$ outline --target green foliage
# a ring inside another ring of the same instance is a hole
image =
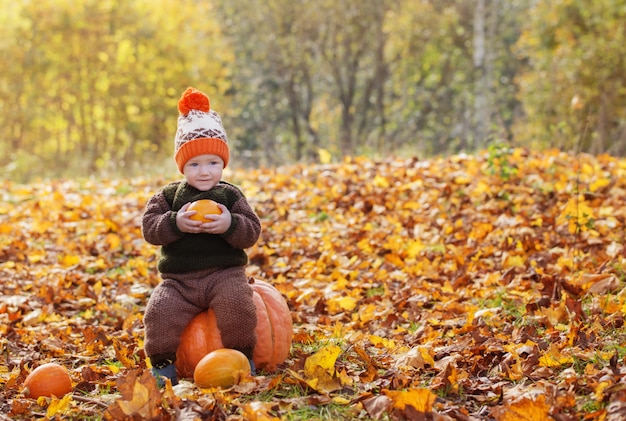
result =
[[[489,171],[493,175],[497,175],[501,180],[507,181],[516,175],[518,171],[514,166],[510,159],[512,149],[507,145],[500,143],[490,144],[487,150],[488,152],[487,163]]]

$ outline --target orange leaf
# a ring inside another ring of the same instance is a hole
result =
[[[498,407],[494,407],[491,412],[497,421],[551,421],[554,419],[549,415],[550,409],[550,405],[545,402],[545,395],[539,395],[534,399],[526,398],[522,398],[514,402]]]
[[[244,419],[251,421],[280,421],[280,418],[270,415],[268,411],[271,411],[275,405],[274,403],[267,403],[255,401],[244,405],[242,407],[244,414]]]

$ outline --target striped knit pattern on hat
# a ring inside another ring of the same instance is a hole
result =
[[[216,155],[223,159],[225,168],[229,160],[228,139],[219,114],[210,108],[210,101],[207,95],[190,86],[182,95],[178,103],[179,116],[177,130],[175,138],[175,158],[179,171],[183,174],[183,167],[188,160],[198,155],[209,154]]]

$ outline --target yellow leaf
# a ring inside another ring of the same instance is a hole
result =
[[[100,280],[98,280],[93,286],[94,293],[98,296],[100,296],[102,292],[102,286],[103,288],[102,281]]]
[[[341,405],[346,405],[350,404],[351,400],[344,398],[340,396],[336,396],[332,398],[332,402]]]
[[[378,346],[382,346],[382,347],[390,349],[395,348],[395,341],[388,339],[375,335],[370,335],[369,338],[373,345]]]
[[[61,262],[63,265],[68,267],[76,265],[81,262],[80,261],[80,256],[76,255],[66,255],[62,258]]]
[[[479,181],[474,191],[477,194],[490,193],[491,191],[491,186],[487,183],[483,181]]]
[[[559,215],[557,219],[557,224],[567,224],[569,232],[573,234],[579,231],[585,231],[589,223],[593,221],[594,215],[592,208],[588,205],[582,196],[575,198],[571,198],[566,205],[563,211]]]
[[[105,240],[106,241],[108,245],[110,250],[114,250],[119,248],[121,243],[121,238],[119,235],[112,233],[108,233]]]
[[[58,399],[53,398],[48,407],[46,413],[46,417],[49,418],[55,417],[58,414],[62,414],[68,410],[70,406],[70,402],[72,398],[72,394],[68,394],[63,397],[64,398]]]
[[[602,401],[604,398],[605,393],[606,389],[612,385],[612,382],[607,381],[603,381],[598,384],[597,385],[594,394],[597,401]]]
[[[413,258],[417,257],[425,247],[424,244],[418,239],[414,239],[416,240],[410,240],[407,245],[407,253],[408,257]]]
[[[306,383],[312,388],[322,393],[327,393],[341,388],[341,381],[335,377],[335,363],[337,358],[341,352],[341,348],[334,345],[330,345],[321,349],[317,352],[306,359],[305,364],[304,371],[306,379]]]
[[[567,364],[573,364],[574,362],[573,357],[564,355],[555,347],[553,345],[544,355],[539,358],[539,362],[541,366],[548,367],[558,367]]]
[[[455,184],[460,185],[469,185],[472,181],[472,180],[469,176],[465,175],[458,175],[453,180]]]
[[[336,314],[345,311],[352,311],[356,306],[356,300],[352,297],[334,297],[327,300],[328,312],[331,314]]]
[[[369,322],[369,321],[374,319],[377,315],[377,307],[374,303],[370,303],[365,306],[361,306],[358,311],[359,319],[364,323]]]
[[[514,267],[524,267],[526,259],[522,256],[517,256],[507,255],[502,265],[504,269],[508,269]]]
[[[107,264],[104,259],[100,258],[99,258],[93,262],[89,267],[89,268],[102,270],[107,268],[108,267]]]
[[[135,367],[136,363],[134,359],[133,355],[128,355],[129,351],[127,347],[117,338],[113,338],[113,344],[115,351],[116,356],[119,361],[127,368],[131,368]]]
[[[473,225],[471,232],[470,230],[469,239],[480,240],[484,238],[493,231],[493,225],[487,222],[478,222]]]
[[[28,259],[30,263],[36,263],[40,262],[44,260],[47,254],[45,251],[40,251],[34,250],[28,255]]]
[[[337,376],[337,378],[340,382],[342,386],[348,385],[352,385],[353,381],[353,380],[348,374],[345,369],[341,369],[343,370],[336,372]]]
[[[589,189],[591,192],[595,192],[600,189],[610,184],[610,180],[606,178],[602,178],[596,180],[589,185]]]
[[[353,311],[357,304],[357,300],[355,298],[351,297],[342,297],[338,302],[339,306],[343,309],[347,311]]]
[[[327,164],[331,163],[332,160],[332,156],[329,151],[323,148],[318,148],[318,153],[321,165],[322,164]]]
[[[335,368],[334,368],[337,357],[341,354],[341,348],[335,345],[328,345],[307,358],[305,362],[305,367],[304,371],[306,376],[310,377],[314,377],[321,371],[325,372],[331,375],[335,375]]]
[[[441,292],[453,294],[457,292],[456,291],[455,289],[449,281],[446,281],[441,290],[443,291]]]
[[[426,363],[431,365],[431,367],[435,367],[435,362],[433,357],[434,353],[432,347],[420,346],[418,346],[418,350],[424,361]]]
[[[374,178],[372,183],[373,183],[374,186],[379,187],[387,188],[389,187],[389,183],[386,178],[382,176],[377,174]]]
[[[393,401],[393,407],[403,410],[407,405],[413,407],[417,412],[426,413],[431,413],[433,410],[433,405],[437,396],[428,389],[421,388],[417,389],[412,389],[404,391],[398,391],[384,390],[383,393]]]

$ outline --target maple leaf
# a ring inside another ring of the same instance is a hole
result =
[[[110,406],[105,413],[105,419],[110,420],[131,420],[137,417],[141,419],[156,419],[164,412],[160,406],[161,396],[161,392],[157,385],[156,380],[149,370],[144,370],[140,376],[135,371],[131,371],[127,376],[118,378],[117,386],[122,396]]]
[[[403,391],[385,390],[382,391],[384,395],[391,399],[393,409],[400,413],[408,413],[429,414],[433,413],[433,405],[437,396],[432,391],[422,388],[412,389]]]
[[[60,399],[53,398],[47,408],[46,413],[46,418],[52,418],[56,416],[61,416],[67,412],[70,406],[70,403],[72,399],[72,394],[68,394]]]
[[[342,352],[341,348],[335,345],[329,345],[324,347],[306,359],[304,370],[307,384],[314,389],[324,393],[339,389],[341,386],[341,382],[336,373],[335,367],[336,359]]]

